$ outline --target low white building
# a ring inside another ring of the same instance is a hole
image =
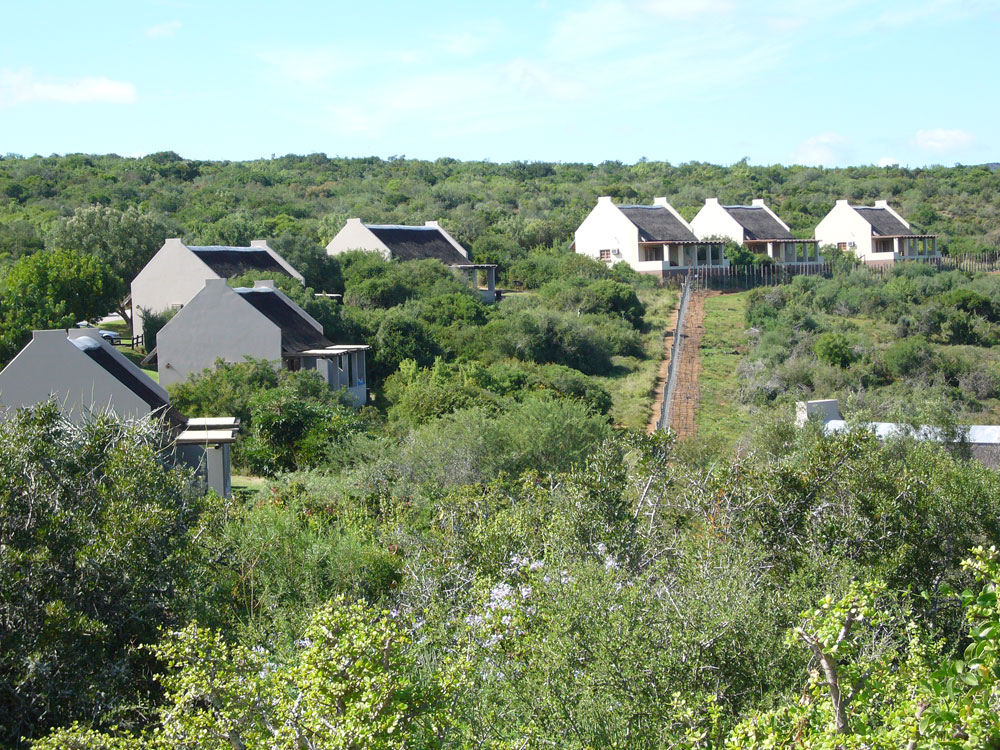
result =
[[[427,259],[435,259],[464,274],[473,280],[483,299],[489,302],[496,300],[496,264],[476,264],[471,261],[467,250],[436,221],[428,221],[422,226],[365,224],[358,218],[351,218],[325,248],[330,256],[353,250],[379,253],[386,260],[405,261]],[[486,289],[478,289],[478,275],[481,270],[486,275]]]
[[[192,374],[213,367],[217,359],[232,363],[242,362],[247,357],[268,360],[288,370],[316,370],[333,389],[345,388],[355,404],[363,404],[367,399],[366,372],[366,345],[335,345],[324,336],[322,325],[276,287],[272,280],[256,281],[253,288],[231,288],[223,278],[205,281],[203,288],[156,334],[157,346],[144,361],[156,362],[161,386],[185,381]]]
[[[187,246],[179,238],[170,238],[131,282],[131,306],[134,331],[139,333],[142,324],[141,309],[157,313],[172,309],[179,309],[189,302],[203,287],[206,279],[229,279],[253,272],[286,275],[304,282],[302,275],[262,240],[254,240],[249,247],[221,246]]]
[[[112,413],[123,418],[151,418],[160,420],[164,431],[164,444],[173,450],[176,460],[194,469],[210,487],[223,496],[231,495],[229,446],[235,439],[239,420],[229,417],[190,420],[171,406],[167,392],[94,331],[85,329],[33,331],[32,339],[0,374],[0,404],[6,410],[30,407],[53,398],[69,418],[80,424],[97,414]],[[7,413],[0,409],[0,417]]]
[[[709,198],[691,222],[691,227],[697,237],[702,240],[723,238],[735,242],[756,254],[764,255],[777,263],[788,264],[819,263],[823,260],[818,253],[816,240],[812,239],[796,239],[788,225],[769,208],[762,199],[754,199],[750,206],[736,205],[722,205],[718,198]]]
[[[676,272],[702,268],[726,268],[730,263],[724,256],[724,245],[720,241],[698,239],[692,228],[664,197],[655,197],[653,205],[615,205],[610,197],[602,196],[595,207],[576,230],[574,244],[576,252],[610,264],[625,262],[639,272],[664,277]]]
[[[939,258],[940,254],[936,248],[936,235],[922,234],[913,230],[908,222],[888,205],[886,200],[877,200],[873,206],[851,206],[847,200],[838,200],[836,204],[817,226],[815,232],[816,239],[820,246],[835,246],[842,250],[854,253],[863,263],[875,265],[886,265],[902,260],[923,260]]]

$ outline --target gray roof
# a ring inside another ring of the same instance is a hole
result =
[[[639,242],[697,242],[697,238],[670,210],[662,206],[619,206],[620,211],[639,229]]]
[[[904,224],[886,209],[873,207],[855,207],[855,209],[872,227],[874,234],[883,236],[910,235],[917,234]]]
[[[403,261],[433,258],[450,265],[463,265],[469,263],[469,259],[457,250],[437,227],[426,227],[395,225],[365,225],[376,237],[388,247],[393,258]]]
[[[212,246],[187,246],[197,257],[204,262],[221,278],[233,278],[249,272],[259,271],[264,272],[275,272],[288,276],[292,275],[265,249],[261,247]]]
[[[95,340],[86,336],[70,339],[68,341],[149,406],[151,411],[160,415],[172,426],[180,427],[187,423],[187,418],[173,407],[156,391],[151,386],[152,381],[144,374],[135,372],[120,363]]]
[[[762,206],[723,206],[724,210],[744,228],[745,238],[749,240],[789,240],[794,239],[793,235]]]
[[[293,354],[311,349],[321,349],[334,345],[303,316],[297,305],[290,304],[280,295],[271,289],[257,287],[255,288],[237,288],[233,290],[281,329],[281,345],[283,354]]]

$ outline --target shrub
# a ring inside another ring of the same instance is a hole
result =
[[[848,367],[853,359],[853,356],[848,338],[842,334],[831,332],[827,332],[818,337],[814,346],[814,350],[817,356],[822,362],[844,368]]]
[[[913,336],[893,342],[885,349],[883,356],[888,373],[895,379],[912,376],[919,373],[931,363],[933,356],[933,351],[924,337],[920,336]]]

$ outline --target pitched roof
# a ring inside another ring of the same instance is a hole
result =
[[[439,260],[449,265],[462,265],[470,263],[468,259],[458,251],[437,227],[422,227],[395,225],[365,225],[378,239],[388,247],[393,257],[403,261],[430,258]]]
[[[232,278],[252,271],[275,272],[288,276],[292,275],[264,248],[258,247],[213,246],[187,246],[197,257],[204,262],[221,278]]]
[[[743,227],[748,240],[789,240],[794,239],[793,234],[777,220],[762,206],[723,206],[724,210]]]
[[[639,242],[675,241],[680,242],[696,242],[698,238],[669,210],[663,206],[618,206],[621,211],[639,230]]]
[[[296,353],[312,349],[321,349],[334,345],[302,315],[297,305],[290,304],[279,294],[272,289],[258,287],[254,288],[237,288],[233,290],[281,329],[281,344],[283,353]]]
[[[160,413],[172,426],[180,427],[186,424],[187,418],[177,410],[165,399],[151,387],[147,376],[133,371],[121,363],[98,342],[86,335],[78,338],[68,339],[71,343],[150,407],[151,411]]]
[[[871,226],[874,233],[878,235],[888,236],[901,235],[905,236],[917,234],[904,224],[886,209],[874,207],[853,207]]]

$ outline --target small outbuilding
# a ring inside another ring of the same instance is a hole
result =
[[[691,222],[691,226],[698,239],[724,239],[733,241],[758,255],[763,255],[780,264],[820,263],[823,259],[819,256],[815,239],[796,239],[787,224],[765,204],[764,199],[753,199],[751,206],[737,205],[722,205],[718,198],[709,198]]]
[[[345,388],[355,404],[363,404],[367,398],[366,373],[366,345],[348,344],[336,345],[324,336],[322,325],[274,285],[273,280],[256,281],[253,288],[231,288],[224,278],[205,281],[202,290],[158,332],[156,347],[145,361],[156,361],[160,384],[168,385],[186,380],[190,375],[212,367],[218,358],[230,362],[241,362],[248,357],[268,360],[288,370],[316,370],[333,389]]]
[[[263,240],[254,240],[249,247],[225,246],[188,246],[178,238],[166,239],[164,244],[131,283],[131,305],[133,325],[137,332],[141,326],[141,309],[158,313],[182,308],[202,289],[207,279],[228,279],[254,272],[288,276],[304,283],[304,277]]]
[[[428,221],[422,226],[365,224],[358,218],[351,218],[326,247],[328,255],[335,255],[352,250],[359,250],[378,253],[386,260],[408,261],[412,260],[435,259],[464,274],[470,279],[485,301],[491,302],[497,300],[495,264],[479,264],[471,262],[468,251],[436,221]],[[486,289],[479,289],[478,278],[480,271],[486,276]]]
[[[897,261],[910,260],[931,260],[941,258],[936,246],[936,235],[919,233],[884,200],[877,200],[873,206],[851,206],[847,200],[838,200],[833,208],[816,227],[815,236],[820,246],[835,246],[841,250],[853,253],[864,263],[872,265],[891,265]]]
[[[210,487],[224,497],[231,494],[229,445],[233,442],[240,422],[234,418],[189,419],[170,405],[168,392],[95,332],[82,329],[33,331],[32,339],[0,374],[0,419],[6,410],[14,410],[54,399],[69,418],[80,424],[96,414],[111,413],[123,418],[159,420],[163,429],[164,445],[171,449],[174,460],[194,469]]]

